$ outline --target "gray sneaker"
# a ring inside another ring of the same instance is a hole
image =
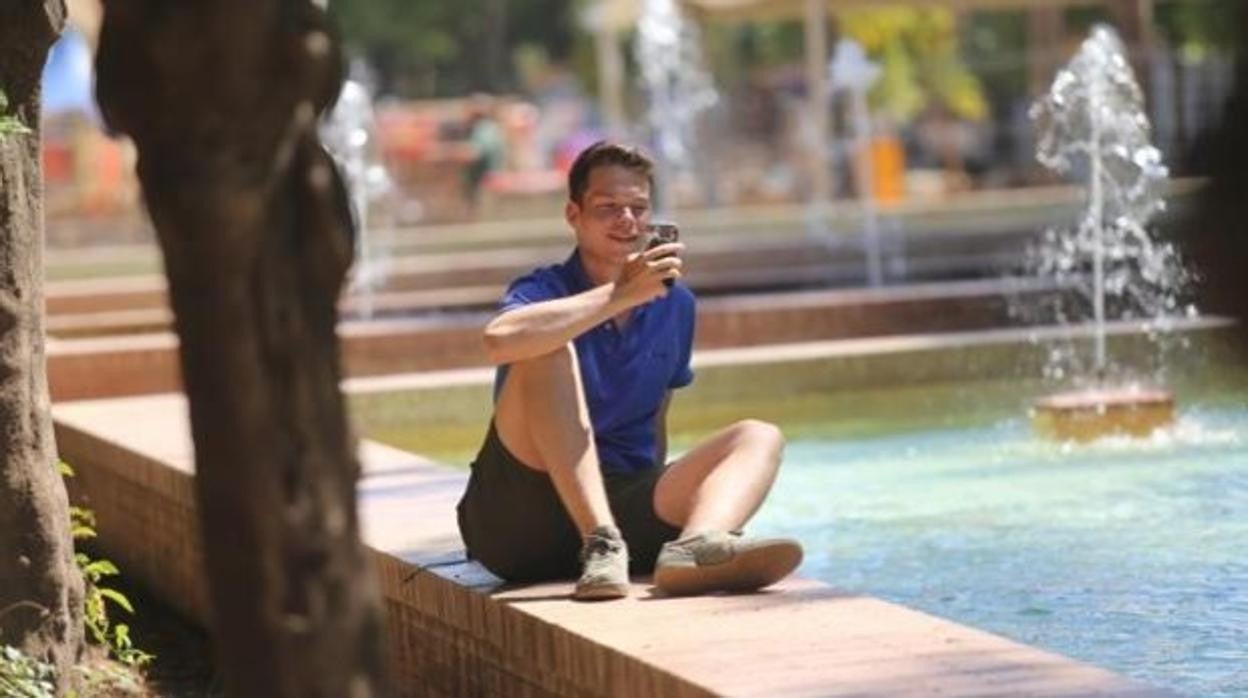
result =
[[[613,526],[600,526],[585,537],[581,553],[582,574],[576,585],[573,598],[579,600],[603,600],[627,597],[630,587],[629,574],[629,558],[626,545],[618,529]]]
[[[718,591],[737,592],[756,591],[777,582],[792,572],[801,563],[803,552],[801,545],[793,539],[749,539],[734,533],[709,532],[664,544],[657,559],[653,582],[663,592],[670,595],[691,595]]]

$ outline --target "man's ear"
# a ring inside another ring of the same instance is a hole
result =
[[[579,205],[575,202],[569,199],[565,204],[565,219],[570,226],[574,229],[576,228],[581,212]]]

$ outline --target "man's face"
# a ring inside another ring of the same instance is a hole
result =
[[[598,261],[613,264],[623,264],[629,255],[638,249],[641,237],[650,219],[650,186],[646,176],[634,170],[622,166],[608,165],[594,168],[589,175],[586,189],[579,202],[568,202],[565,211],[566,218],[576,234],[577,242],[583,253]]]

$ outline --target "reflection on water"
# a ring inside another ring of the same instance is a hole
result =
[[[1150,683],[1200,697],[1248,694],[1248,570],[1242,541],[1248,540],[1248,407],[1225,407],[1186,412],[1175,427],[1147,441],[1105,440],[1082,448],[1036,441],[1021,418],[991,426],[860,439],[802,439],[791,443],[776,491],[757,522],[756,532],[794,534],[809,546],[804,573],[848,590],[869,593],[1103,666]]]

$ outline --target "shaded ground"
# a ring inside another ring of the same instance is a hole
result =
[[[111,584],[131,600],[137,613],[129,618],[124,612],[116,612],[116,620],[130,625],[135,646],[156,656],[147,673],[147,683],[152,695],[164,698],[217,698],[225,696],[223,684],[214,670],[210,637],[171,608],[138,586],[123,579],[110,579]]]

